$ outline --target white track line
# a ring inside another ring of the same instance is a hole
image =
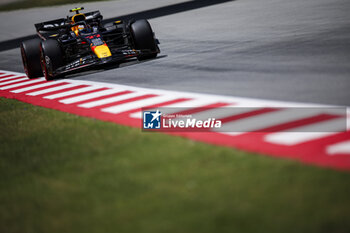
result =
[[[106,108],[105,108],[100,111],[116,114],[132,110],[148,106],[165,102],[177,99],[177,97],[167,95],[165,96],[161,96],[153,97],[136,101]]]
[[[221,131],[247,132],[257,131],[264,128],[270,127],[289,122],[309,117],[315,116],[321,112],[320,109],[308,111],[297,111],[294,109],[284,109],[274,112],[264,113],[262,114],[241,119],[230,122],[224,123],[220,130]]]
[[[57,94],[46,96],[45,96],[42,98],[49,99],[55,99],[64,97],[81,93],[98,89],[100,89],[100,87],[94,86],[87,86],[89,87],[84,87],[69,91],[63,92]]]
[[[114,89],[109,89],[107,90],[99,91],[74,97],[61,100],[59,102],[66,104],[70,104],[74,103],[91,99],[108,95],[113,94],[124,91],[126,90]]]
[[[78,80],[71,80],[67,79],[40,84],[35,83],[45,80],[43,78],[32,80],[25,78],[21,78],[24,74],[14,72],[0,71],[5,74],[0,75],[0,90],[19,88],[10,92],[17,93],[27,92],[33,90],[29,95],[38,95],[62,90],[62,92],[55,94],[48,94],[42,98],[49,99],[66,98],[59,101],[66,104],[75,103],[126,91],[132,91],[119,96],[111,97],[102,100],[87,102],[80,105],[80,107],[89,108],[120,101],[148,94],[153,94],[157,96],[130,102],[109,107],[103,108],[102,111],[116,114],[138,109],[144,107],[182,98],[188,98],[189,100],[176,103],[161,107],[164,108],[174,108],[173,113],[179,112],[191,108],[201,107],[219,102],[228,103],[233,103],[233,107],[254,107],[258,108],[269,107],[319,107],[323,108],[330,107],[325,105],[297,103],[256,99],[203,94],[161,90],[98,82]],[[301,127],[294,128],[292,133],[287,131],[267,134],[264,139],[268,143],[291,146],[317,139],[327,137],[336,134],[340,131],[345,130],[339,124],[343,119],[334,119]],[[291,114],[288,110],[282,110],[279,112],[274,112],[258,115],[228,123],[223,125],[223,127],[232,127],[238,130],[255,130],[313,116],[307,112],[295,113]],[[327,150],[329,154],[345,153],[349,153],[350,140],[348,140],[328,146]],[[195,118],[199,119],[207,117],[209,115],[217,119],[228,116],[225,112],[218,111],[218,109],[214,109],[203,112],[193,114]],[[68,91],[65,89],[79,85],[87,85],[89,86]],[[129,115],[133,118],[141,118],[141,111]],[[223,134],[234,135],[239,135],[239,132],[226,132]],[[69,83],[56,87],[50,88],[50,86],[62,83]],[[94,91],[99,88],[109,88],[111,89],[101,91]],[[48,87],[48,89],[37,91],[34,89]],[[329,132],[320,132],[320,129],[328,129]],[[21,88],[20,87],[28,84],[32,86]],[[81,94],[81,95],[73,97],[69,97],[70,95]],[[95,92],[84,94],[87,90]],[[242,111],[251,111],[252,109],[243,109]],[[13,76],[3,78],[8,75]]]
[[[79,107],[86,108],[90,108],[99,106],[107,104],[124,100],[130,99],[135,97],[139,97],[143,95],[145,95],[145,93],[130,93],[126,94],[120,95],[117,96],[104,99],[90,102],[88,102],[77,106]]]
[[[23,82],[16,84],[11,85],[3,87],[0,87],[0,90],[4,90],[13,88],[22,86],[35,83],[40,82],[44,81],[42,80],[44,79],[32,79],[34,80],[29,80],[25,82]]]
[[[211,109],[193,114],[191,114],[193,118],[195,118],[199,120],[207,120],[208,118],[209,115],[210,117],[211,118],[220,119],[232,116],[249,112],[261,109],[262,108],[251,108],[253,107],[245,108],[235,108],[236,106],[237,105],[233,104],[228,106],[217,108]],[[226,109],[225,111],[225,108],[227,108],[229,107],[232,109]]]
[[[80,84],[65,84],[67,85],[63,85],[55,87],[42,90],[34,92],[29,93],[26,95],[34,96],[48,93],[56,91],[63,90],[69,88],[78,86]]]
[[[198,107],[204,106],[215,103],[217,101],[214,101],[206,99],[191,99],[189,100],[180,102],[161,107],[164,108],[168,108],[166,114],[171,114],[177,112],[188,110],[189,107],[193,108]],[[142,113],[143,112],[139,111],[138,112],[130,114],[130,117],[140,119],[142,118]],[[186,96],[174,95],[174,98],[188,98],[188,96]],[[170,109],[170,108],[174,108],[175,109]]]
[[[166,108],[179,108],[177,109],[173,109],[177,112],[188,110],[188,108],[193,108],[202,107],[208,105],[213,104],[217,102],[216,100],[197,98],[195,99],[191,98],[190,100],[182,102],[171,104],[166,106]],[[184,96],[178,95],[177,98],[186,98],[188,97]]]
[[[332,155],[332,156],[336,154],[350,154],[350,140],[346,140],[348,141],[344,141],[328,146],[326,150],[327,150],[327,154]]]
[[[29,91],[35,89],[49,86],[61,83],[64,81],[58,81],[56,82],[50,82],[37,85],[34,85],[29,87],[13,90],[9,92],[18,93]]]
[[[28,80],[28,78],[20,78],[18,79],[9,81],[1,83],[0,84],[2,86],[16,82],[21,81]]]
[[[240,107],[236,109],[234,109],[234,113],[233,114],[226,110],[226,112],[222,107],[220,110],[214,109],[212,111],[212,118],[219,119],[235,115],[237,115],[249,112],[256,110],[263,109],[261,108],[254,108],[250,106],[251,107]],[[193,116],[194,118],[202,120],[207,120],[209,115],[208,112],[200,112],[202,113],[194,114]],[[237,136],[245,133],[247,132],[217,132],[226,135],[233,136]],[[233,107],[237,107],[236,103],[231,106]],[[220,131],[222,131],[221,128]],[[214,129],[213,132],[215,131]]]
[[[24,75],[12,75],[12,76],[4,78],[0,78],[0,82],[7,81],[5,80],[10,80]],[[2,76],[6,76],[8,75],[4,75]]]
[[[272,133],[265,136],[265,141],[271,143],[283,145],[291,146],[310,141],[322,138],[333,135],[345,130],[346,126],[343,126],[344,122],[344,119],[335,119],[324,122],[317,123],[302,127],[294,128],[294,132],[288,132],[289,131],[282,132]],[[320,129],[322,129],[327,132],[320,132]],[[295,132],[296,130],[300,132]]]
[[[247,113],[253,111],[258,110],[263,108],[262,106],[259,108],[254,108],[253,105],[249,104],[249,105],[238,103],[240,104],[236,105],[240,107],[236,110],[235,111],[236,115],[241,114]],[[246,133],[248,132],[239,132],[236,130],[235,132],[217,132],[219,133],[230,136],[238,136]],[[219,130],[221,131],[221,129]],[[215,131],[214,129],[213,131]]]

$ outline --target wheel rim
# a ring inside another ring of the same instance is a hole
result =
[[[50,80],[49,79],[47,68],[44,57],[45,57],[45,56],[41,47],[40,48],[40,61],[43,74],[46,80]]]
[[[27,76],[28,77],[29,77],[27,65],[27,58],[26,58],[23,46],[21,46],[21,55],[23,64],[24,70]]]

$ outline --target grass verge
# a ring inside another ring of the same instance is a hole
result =
[[[119,232],[179,232],[183,233],[204,232],[253,232],[285,232],[350,232],[350,174],[304,165],[294,161],[275,159],[248,153],[228,148],[208,145],[181,138],[155,133],[144,133],[139,129],[135,129],[34,106],[14,100],[0,98],[0,232],[61,232]]]

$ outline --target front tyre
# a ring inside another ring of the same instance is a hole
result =
[[[131,25],[131,33],[135,47],[135,49],[140,50],[147,50],[150,52],[142,54],[138,56],[138,60],[143,60],[147,59],[154,58],[156,57],[159,51],[156,42],[154,38],[154,34],[150,25],[148,21],[143,19],[144,20],[138,20],[132,24]]]
[[[54,72],[55,72],[57,68],[62,67],[64,64],[62,51],[60,45],[57,40],[50,39],[41,42],[40,51],[41,53],[40,57],[41,65],[44,76],[46,80],[51,80],[55,78],[55,76]]]
[[[35,38],[35,39],[28,40],[21,43],[20,47],[21,51],[21,55],[25,73],[26,73],[27,77],[31,79],[39,77],[41,77],[43,74],[41,67],[40,58],[40,44],[41,40],[39,38]]]

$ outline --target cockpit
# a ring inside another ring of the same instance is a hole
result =
[[[76,12],[76,14],[75,15],[71,17],[71,23],[75,25],[71,27],[71,29],[75,34],[77,36],[81,33],[79,32],[87,33],[91,32],[91,28],[90,25],[86,24],[86,18],[85,14],[81,13],[79,13],[79,10],[83,10],[84,8],[83,7],[79,8],[71,9],[70,12]]]

